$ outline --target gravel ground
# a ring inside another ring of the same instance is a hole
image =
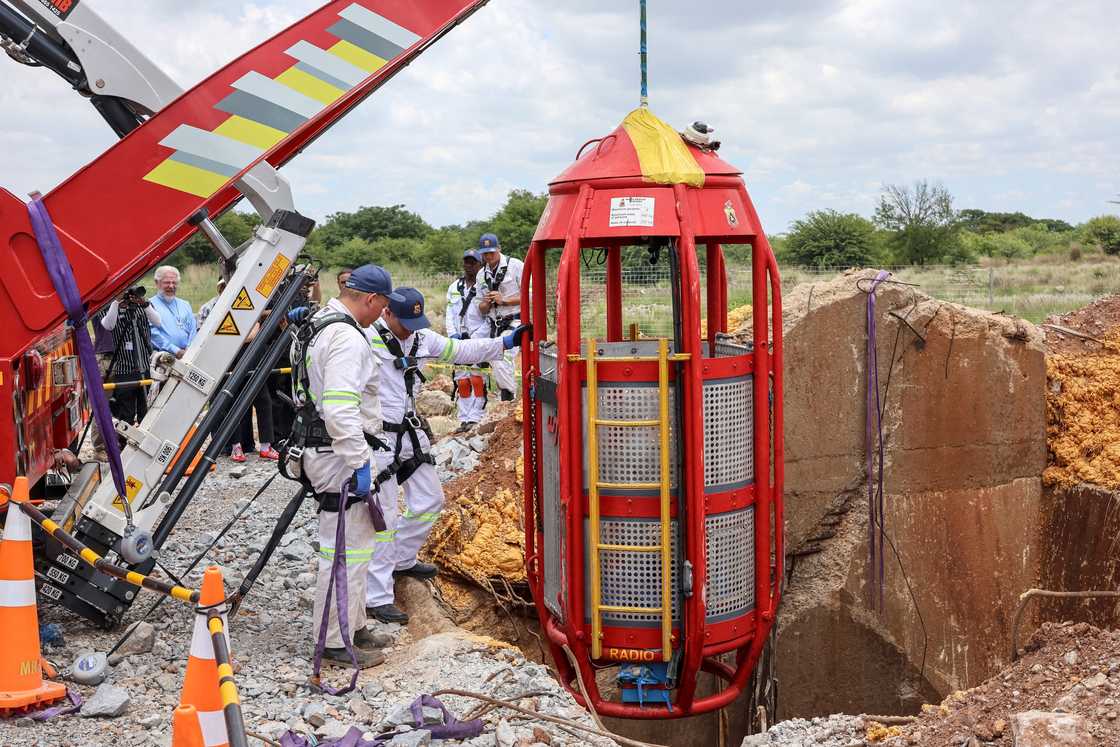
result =
[[[313,503],[307,502],[229,628],[247,728],[274,739],[289,729],[322,737],[339,736],[352,724],[376,734],[396,728],[401,709],[422,694],[445,688],[458,688],[510,699],[531,691],[519,704],[539,712],[591,722],[542,666],[527,661],[517,649],[455,629],[419,640],[398,626],[370,626],[395,635],[387,664],[361,673],[357,692],[340,698],[312,693],[306,684],[311,668],[311,608],[315,567]],[[41,725],[26,719],[0,721],[0,745],[139,747],[170,744],[170,715],[179,697],[192,629],[192,611],[185,605],[169,600],[147,619],[155,629],[151,650],[130,655],[111,669],[107,682],[126,691],[129,703],[123,714],[116,717],[63,716]],[[178,573],[213,539],[224,524],[276,470],[274,464],[251,459],[245,466],[223,460],[206,482],[164,549],[161,562]],[[278,478],[184,581],[197,587],[204,566],[215,563],[223,568],[228,589],[237,585],[262,549],[277,516],[293,491],[292,484]],[[557,727],[504,710],[485,714],[486,732],[467,744],[508,747],[546,742],[556,745],[587,744],[611,745],[615,742],[599,738],[589,742]],[[40,609],[41,622],[59,624],[65,641],[43,653],[61,669],[83,650],[108,651],[120,634],[100,631],[62,609],[44,605]],[[460,718],[479,705],[476,701],[450,696],[442,700]],[[145,592],[126,617],[126,624],[139,619],[156,598]],[[349,678],[348,669],[326,669],[327,679],[338,686]],[[78,686],[88,702],[95,688]]]

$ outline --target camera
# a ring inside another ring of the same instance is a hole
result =
[[[138,285],[127,289],[124,293],[124,302],[142,307],[147,307],[150,303],[145,299],[146,289],[142,286]]]

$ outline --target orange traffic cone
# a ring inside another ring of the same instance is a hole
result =
[[[223,706],[219,688],[219,675],[213,651],[213,642],[207,626],[205,614],[196,614],[189,655],[180,702],[182,706],[192,705],[196,709],[205,747],[227,747],[229,742],[223,712]],[[221,603],[225,598],[224,583],[220,569],[216,566],[210,566],[205,570],[200,593],[199,606],[205,608]],[[223,625],[227,621],[223,613]]]
[[[175,709],[173,714],[172,737],[171,747],[205,747],[197,710],[193,705],[181,705]]]
[[[16,504],[29,500],[29,486],[26,477],[16,477],[2,540],[0,544],[0,628],[5,639],[0,648],[0,715],[6,716],[28,709],[33,706],[66,698],[66,686],[44,680],[41,664],[39,631],[34,576],[31,521]]]

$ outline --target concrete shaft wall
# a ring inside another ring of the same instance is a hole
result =
[[[934,300],[909,287],[884,283],[875,294],[884,457],[884,527],[900,558],[887,546],[883,562],[884,592],[881,611],[874,608],[874,574],[868,559],[868,500],[865,480],[867,309],[866,289],[875,271],[851,272],[827,283],[799,287],[787,300],[785,321],[786,503],[788,547],[799,553],[781,614],[778,662],[785,716],[819,714],[837,711],[912,710],[939,694],[980,682],[1008,662],[1010,622],[1018,594],[1035,583],[1041,558],[1037,548],[1042,472],[1046,458],[1044,391],[1046,376],[1042,335],[1029,323]],[[811,683],[822,678],[822,668],[836,678],[825,692],[814,692]]]

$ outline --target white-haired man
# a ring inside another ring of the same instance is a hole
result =
[[[155,349],[171,353],[180,359],[197,334],[197,325],[190,303],[175,296],[180,280],[180,273],[174,266],[160,266],[155,272],[155,281],[158,291],[151,301],[151,306],[160,316],[160,325],[151,324],[152,345]]]

